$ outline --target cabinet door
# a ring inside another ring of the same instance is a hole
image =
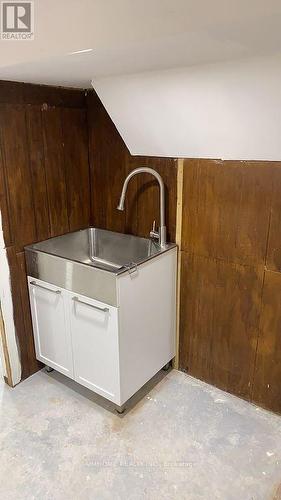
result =
[[[66,314],[66,309],[65,292],[59,287],[28,277],[31,308],[35,343],[36,355],[37,359],[49,366],[66,375],[73,378],[73,367],[71,341]]]
[[[117,308],[113,307],[83,296],[70,294],[69,297],[70,319],[73,349],[74,369],[74,377],[77,382],[92,390],[117,404],[120,404],[119,375],[118,325],[118,317]]]

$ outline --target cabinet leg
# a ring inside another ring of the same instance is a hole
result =
[[[54,371],[54,369],[48,366],[46,366],[45,371],[48,373],[52,373],[50,372]]]
[[[116,410],[118,414],[122,415],[125,411],[126,410],[125,405],[121,405],[123,406],[116,407]]]

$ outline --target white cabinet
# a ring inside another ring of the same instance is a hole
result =
[[[47,283],[29,277],[29,288],[32,318],[36,353],[37,359],[49,366],[66,375],[73,378],[73,369],[72,352],[69,327],[68,322],[64,290]]]
[[[118,404],[120,403],[119,388],[119,362],[118,339],[118,319],[117,308],[103,304],[95,300],[78,295],[69,294],[70,319],[70,323],[72,342],[74,357],[74,366],[75,380],[90,389]]]
[[[120,405],[119,362],[118,333],[118,309],[95,300],[68,291],[39,280],[28,277],[36,355],[37,359],[108,399]]]
[[[146,262],[132,274],[126,272],[116,277],[116,307],[53,285],[28,276],[35,343],[37,359],[50,366],[118,405],[121,406],[164,366],[175,356],[176,304],[176,262],[177,254],[175,248]]]

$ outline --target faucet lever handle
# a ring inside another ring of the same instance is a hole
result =
[[[156,222],[154,219],[153,224],[153,226],[151,231],[150,232],[150,237],[155,239],[159,239],[159,233],[156,229]]]

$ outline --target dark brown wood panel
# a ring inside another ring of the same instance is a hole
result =
[[[182,251],[181,297],[180,340],[180,367],[192,375],[249,400],[252,388],[254,363],[257,344],[261,295],[263,276],[263,269],[240,265],[203,257],[191,256]]]
[[[28,148],[26,128],[26,116],[24,107],[15,105],[0,105],[0,118],[1,140],[7,188],[8,188],[8,203],[10,219],[10,228],[12,233],[12,237],[15,242],[17,249],[21,250],[24,245],[31,243],[36,239],[36,228],[32,187],[28,153]]]
[[[64,157],[67,193],[67,201],[69,224],[70,231],[74,231],[83,227],[89,227],[90,221],[90,185],[89,172],[88,149],[88,140],[86,116],[86,111],[82,109],[62,109],[62,120],[64,151]]]
[[[175,241],[176,223],[177,164],[173,159],[150,157],[133,157],[129,152],[117,130],[96,94],[93,92],[88,95],[88,116],[91,174],[92,198],[92,223],[97,226],[112,230],[148,237],[154,220],[159,223],[159,191],[157,181],[147,174],[142,174],[131,180],[127,192],[125,213],[116,210],[125,178],[130,171],[141,166],[148,166],[157,170],[163,178],[166,187],[167,207],[167,220],[168,236],[171,241]]]
[[[281,162],[276,162],[272,167],[273,190],[272,199],[271,214],[269,234],[268,243],[267,258],[266,260],[267,268],[274,271],[281,271]]]
[[[48,198],[46,181],[45,160],[44,156],[43,139],[42,111],[40,107],[36,106],[31,106],[26,109],[26,118],[29,156],[31,176],[31,180],[33,189],[34,209],[36,224],[36,239],[40,241],[51,237]]]
[[[125,214],[116,210],[121,189],[122,183],[126,175],[126,162],[129,153],[123,141],[98,98],[94,92],[87,95],[88,101],[89,148],[91,172],[92,212],[92,223],[98,227],[120,232],[124,232],[125,222]]]
[[[23,98],[25,104],[41,104],[54,107],[71,108],[85,108],[85,91],[78,89],[74,89],[59,87],[53,87],[44,85],[28,84],[23,85]]]
[[[141,228],[139,222],[140,193],[143,188],[141,181],[144,181],[144,178],[141,174],[132,178],[129,183],[127,191],[125,203],[124,220],[124,232],[130,234],[142,236]],[[140,166],[140,157],[134,157],[128,152],[126,160],[126,165],[124,174],[125,178],[131,171]],[[117,195],[118,203],[121,193],[124,179],[122,179],[118,191]]]
[[[176,231],[176,226],[177,174],[177,163],[174,159],[168,158],[144,157],[131,157],[130,162],[130,170],[144,166],[155,169],[162,177],[165,185],[166,205],[166,214],[167,236],[170,241],[175,241]],[[159,197],[159,186],[157,180],[153,178],[150,174],[140,174],[137,179],[137,191],[134,193],[137,200],[137,234],[144,237],[148,236],[154,220],[156,221],[156,227],[158,227],[160,222],[159,217],[160,212]]]
[[[43,110],[44,155],[45,159],[46,180],[49,204],[50,228],[51,236],[57,236],[65,233],[69,231],[69,226],[67,208],[67,194],[63,144],[62,127],[62,113],[60,108],[48,108]]]
[[[1,138],[1,132],[0,134],[0,206],[2,225],[4,240],[5,245],[8,246],[12,245],[13,241],[10,228],[10,224],[7,197],[7,190],[5,172],[4,167],[3,154],[3,150]]]
[[[17,82],[5,81],[0,81],[0,103],[20,104],[24,104],[24,91],[23,89],[24,85]]]
[[[0,81],[0,103],[19,104],[27,105],[28,104],[62,107],[85,108],[85,92],[78,89],[72,89],[60,87],[55,87],[44,85],[39,85],[26,83],[5,81]]]
[[[222,259],[233,262],[251,265],[261,264],[265,262],[272,190],[272,165],[255,162],[240,162],[213,160],[184,160],[183,214],[182,243],[183,250],[199,255]]]
[[[281,286],[281,273],[268,271],[265,271],[265,276],[261,314],[260,331],[255,370],[255,380],[253,392],[253,400],[258,404],[271,410],[281,413],[281,393],[280,389],[281,371],[281,310],[280,306]]]
[[[35,358],[23,248],[27,243],[32,243],[76,229],[81,229],[89,224],[90,210],[90,194],[87,127],[84,92],[50,87],[4,82],[0,82],[0,104],[0,123],[0,206],[3,223],[4,239],[10,268],[14,319],[22,366],[22,378],[26,378],[37,370],[40,365]]]

